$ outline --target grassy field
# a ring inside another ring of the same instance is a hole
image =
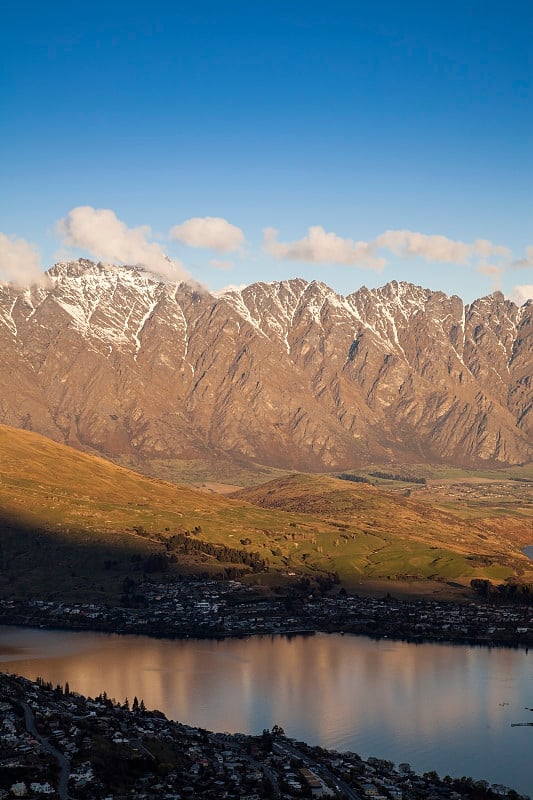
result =
[[[532,566],[519,551],[533,540],[533,505],[530,497],[496,506],[489,504],[485,497],[471,500],[471,505],[467,507],[452,494],[448,496],[431,487],[412,493],[408,497],[363,484],[356,484],[325,476],[297,475],[239,492],[238,497],[263,506],[295,512],[310,511],[337,526],[338,536],[325,542],[321,533],[316,538],[318,553],[313,556],[313,562],[338,571],[346,582],[357,581],[357,575],[393,580],[426,579],[463,580],[481,576],[496,580],[502,580],[514,574],[530,580]]]
[[[221,545],[237,551],[255,552],[269,564],[269,572],[249,576],[265,584],[290,583],[300,575],[315,578],[336,572],[346,587],[364,590],[366,586],[444,589],[452,584],[467,585],[472,577],[485,577],[497,582],[513,576],[533,581],[533,564],[520,553],[522,547],[533,542],[533,510],[528,483],[510,482],[518,494],[484,493],[486,488],[461,496],[465,483],[439,485],[439,478],[405,496],[406,487],[388,489],[343,481],[331,476],[291,474],[243,490],[230,497],[146,477],[106,461],[57,444],[36,434],[0,426],[0,591],[4,594],[29,593],[117,600],[125,575],[137,578],[150,554],[166,553],[165,540],[181,532],[200,542]],[[166,576],[182,572],[220,573],[234,565],[206,552],[192,556],[178,553]],[[206,481],[217,476],[205,472]]]
[[[287,474],[287,471],[272,467],[245,462],[232,461],[222,457],[208,459],[141,459],[133,457],[122,456],[116,461],[119,465],[151,477],[157,478],[165,481],[184,484],[209,491],[212,486],[217,487],[217,491],[224,491],[223,487],[229,487],[229,490],[256,485]]]

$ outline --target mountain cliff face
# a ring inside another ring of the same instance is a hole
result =
[[[395,281],[375,291],[364,288],[344,298],[321,283],[301,280],[257,284],[217,296],[197,287],[162,283],[141,269],[98,265],[82,260],[58,264],[49,271],[49,287],[20,289],[0,285],[0,423],[33,430],[62,442],[112,456],[135,454],[143,458],[189,458],[220,454],[290,468],[306,469],[345,468],[375,461],[438,461],[467,466],[517,464],[533,460],[533,303],[519,308],[497,293],[465,306],[460,299]]]

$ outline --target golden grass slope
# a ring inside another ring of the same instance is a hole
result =
[[[522,484],[518,485],[520,501],[511,502],[496,495],[490,500],[485,493],[466,502],[451,491],[443,493],[437,485],[419,489],[407,497],[397,492],[385,491],[369,485],[340,480],[335,477],[298,474],[240,491],[232,496],[264,507],[298,513],[312,513],[338,527],[339,535],[317,563],[323,565],[326,561],[348,579],[350,573],[396,580],[445,578],[460,580],[483,576],[495,580],[518,576],[529,581],[533,575],[533,564],[520,553],[523,547],[533,542],[533,501],[526,496]]]
[[[520,552],[531,528],[531,517],[499,516],[503,534],[496,536],[492,522],[446,508],[330,477],[293,474],[241,492],[230,498],[206,493],[143,476],[99,458],[65,447],[31,432],[0,426],[0,521],[0,542],[3,546],[3,577],[11,573],[11,585],[22,586],[24,591],[50,590],[50,570],[54,570],[56,591],[116,594],[120,576],[128,573],[132,553],[165,549],[158,538],[197,528],[197,539],[256,552],[270,564],[270,571],[254,577],[264,582],[291,581],[299,574],[313,577],[336,571],[345,585],[363,588],[369,580],[392,586],[399,582],[450,581],[468,583],[473,576],[501,580],[514,575],[533,580],[530,563]],[[21,531],[43,531],[55,541],[56,557],[36,560]],[[181,557],[171,571],[220,571],[224,565],[206,557],[198,564]],[[105,573],[102,563],[111,556],[116,564],[117,576]],[[148,534],[139,537],[140,528]]]

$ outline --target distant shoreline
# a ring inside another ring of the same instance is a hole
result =
[[[207,639],[244,638],[259,635],[311,635],[317,632],[362,635],[377,639],[385,638],[413,643],[442,643],[516,648],[533,646],[533,612],[530,593],[497,592],[486,580],[474,587],[479,593],[477,598],[460,603],[437,598],[399,599],[388,592],[379,596],[350,594],[343,587],[335,593],[311,591],[265,594],[237,581],[220,582],[193,578],[174,583],[155,583],[145,587],[142,595],[125,596],[121,606],[34,598],[20,599],[0,599],[0,624],[36,628],[128,635],[141,635],[161,639]]]
[[[324,629],[318,628],[307,630],[294,630],[288,629],[269,633],[253,631],[238,633],[216,634],[178,634],[168,635],[150,633],[146,631],[118,630],[93,627],[50,625],[16,621],[10,622],[0,619],[0,626],[18,628],[76,633],[93,633],[122,636],[140,636],[155,639],[170,641],[222,641],[228,639],[244,639],[256,637],[285,637],[290,638],[302,636],[307,637],[319,634],[349,636],[369,638],[376,641],[387,640],[417,645],[432,644],[509,649],[524,649],[528,651],[533,645],[533,639],[529,642],[511,642],[505,639],[499,640],[492,638],[465,639],[437,637],[397,636],[385,634],[361,632],[344,629]]]

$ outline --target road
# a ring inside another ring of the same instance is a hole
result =
[[[234,749],[239,752],[239,757],[247,763],[253,768],[263,773],[270,784],[271,785],[274,797],[278,798],[281,793],[277,776],[266,764],[258,761],[251,756],[242,752],[242,748],[235,743],[224,740],[224,745],[230,749]],[[216,734],[209,734],[210,739],[215,742],[220,746],[220,737]]]
[[[156,760],[155,756],[146,748],[140,739],[131,739],[130,742],[135,748],[136,746],[138,750],[148,757],[153,761]]]
[[[326,767],[316,762],[293,745],[284,740],[281,742],[278,741],[273,744],[274,750],[278,754],[299,759],[310,769],[318,775],[322,780],[335,789],[338,793],[343,795],[350,800],[361,800],[360,796],[345,782],[339,778]]]
[[[68,782],[70,775],[70,762],[68,758],[51,744],[48,739],[41,735],[37,730],[35,723],[35,718],[32,709],[25,701],[17,700],[24,712],[25,723],[26,729],[33,737],[39,741],[43,748],[55,758],[60,768],[60,775],[58,787],[58,793],[61,800],[68,800]]]

